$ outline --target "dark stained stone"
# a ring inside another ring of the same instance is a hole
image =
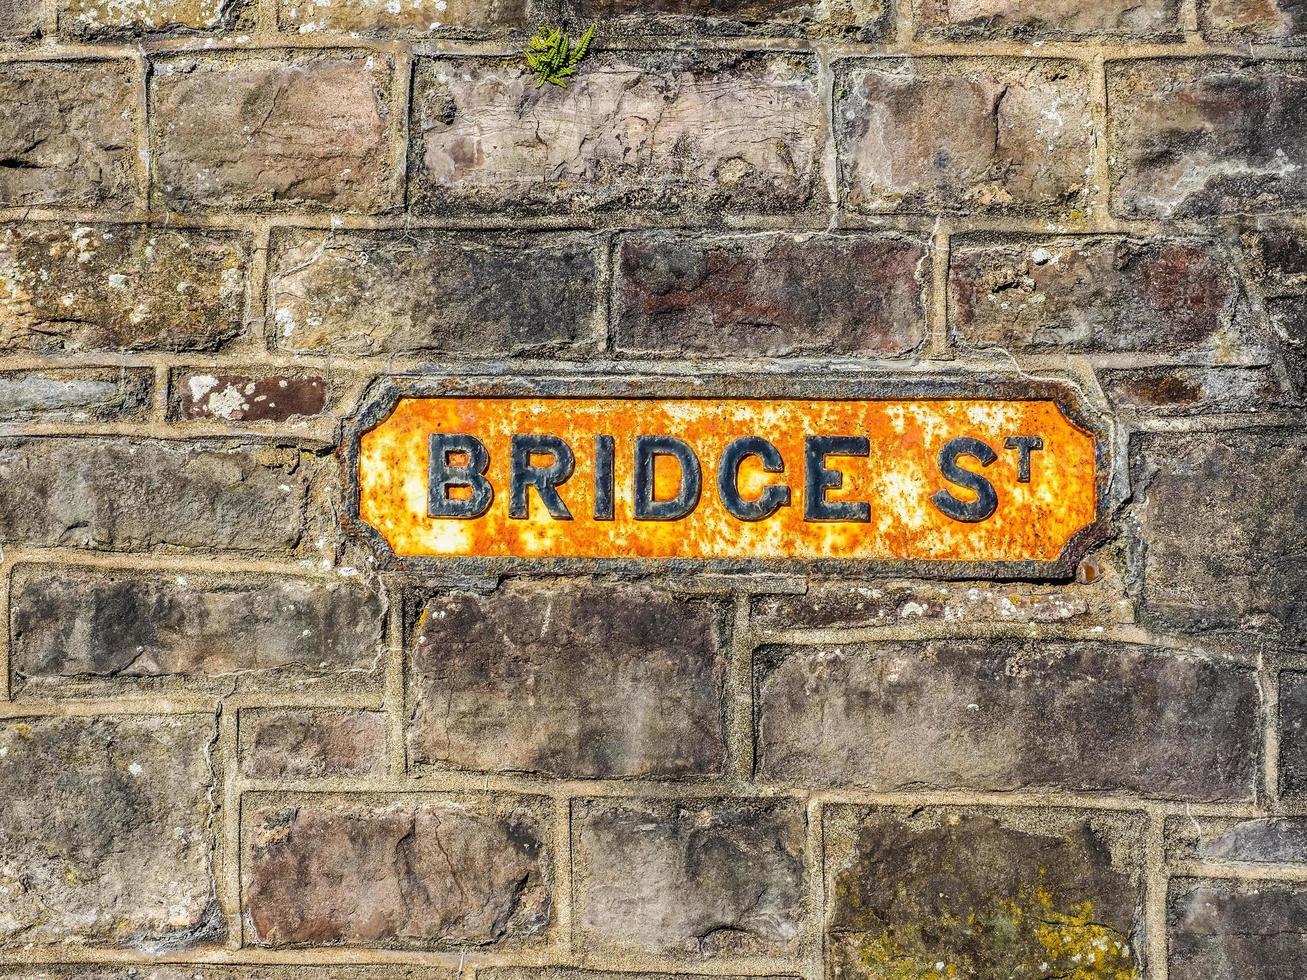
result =
[[[387,720],[384,712],[343,709],[293,709],[265,708],[240,711],[238,739],[242,773],[255,778],[298,779],[358,775],[385,771],[386,732]]]
[[[1307,673],[1295,671],[1285,671],[1279,674],[1279,787],[1281,794],[1298,795],[1307,794]]]
[[[1145,368],[1100,369],[1097,375],[1106,395],[1115,406],[1133,410],[1143,415],[1187,415],[1266,411],[1292,404],[1294,397],[1285,391],[1271,369],[1260,367],[1149,367]]]
[[[713,600],[677,598],[644,586],[559,580],[542,582],[506,581],[491,595],[456,591],[432,597],[423,608],[409,645],[411,708],[409,751],[413,763],[465,769],[514,770],[578,777],[710,775],[721,772],[725,753],[721,700],[727,651],[723,606]]]
[[[762,647],[756,655],[757,773],[763,782],[817,786],[859,786],[881,791],[936,789],[1009,790],[1044,787],[1083,791],[1108,790],[1180,799],[1252,799],[1260,750],[1258,688],[1252,668],[1160,648],[1095,641],[943,640],[793,647]]]
[[[895,357],[910,353],[924,342],[926,329],[923,291],[929,270],[924,242],[893,235],[762,234],[706,237],[671,233],[646,233],[623,237],[618,250],[614,344],[623,352],[718,356],[817,354]]]
[[[1160,433],[1135,435],[1131,443],[1131,469],[1136,501],[1137,565],[1142,578],[1140,608],[1146,622],[1182,629],[1232,628],[1301,639],[1307,624],[1307,566],[1301,559],[1307,551],[1307,435],[1300,429],[1252,428],[1193,434]]]
[[[1215,881],[1174,877],[1169,884],[1167,919],[1168,968],[1170,980],[1300,980],[1307,955],[1307,890],[1300,884],[1249,881]]]
[[[1166,826],[1167,850],[1172,858],[1212,862],[1277,863],[1307,863],[1307,817],[1270,817],[1245,820],[1183,817],[1168,818]]]
[[[176,420],[199,420],[234,422],[282,422],[313,417],[322,414],[327,405],[329,381],[321,375],[289,371],[254,374],[197,370],[174,372],[171,377],[169,415]]]

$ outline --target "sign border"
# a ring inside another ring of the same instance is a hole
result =
[[[420,576],[479,577],[508,574],[567,575],[596,574],[648,575],[705,572],[733,574],[847,574],[862,578],[906,577],[939,580],[1066,580],[1073,577],[1081,557],[1108,537],[1112,521],[1109,494],[1113,470],[1113,438],[1106,424],[1089,407],[1079,389],[1069,381],[1008,376],[993,378],[906,374],[752,374],[693,376],[636,374],[516,375],[431,373],[382,375],[361,394],[356,413],[343,419],[337,455],[345,492],[340,522],[347,536],[364,541],[377,557],[380,572],[408,571]],[[1095,521],[1074,534],[1053,561],[808,558],[627,558],[424,556],[397,556],[381,534],[359,517],[361,489],[357,469],[362,436],[384,422],[402,399],[435,397],[530,398],[724,399],[759,400],[807,399],[839,401],[976,399],[1054,402],[1069,422],[1095,437]]]

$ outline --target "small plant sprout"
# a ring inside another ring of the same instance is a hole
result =
[[[576,74],[577,67],[586,55],[596,27],[593,23],[575,44],[569,35],[559,27],[550,29],[542,28],[531,38],[524,54],[527,67],[536,76],[538,89],[547,83],[567,88],[566,79]]]

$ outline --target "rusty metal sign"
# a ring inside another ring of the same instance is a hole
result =
[[[1063,568],[1100,517],[1103,445],[1069,393],[1054,387],[1018,398],[947,394],[946,387],[914,385],[899,396],[855,397],[647,397],[634,392],[592,394],[500,384],[498,391],[457,390],[454,384],[393,386],[360,422],[351,451],[352,515],[393,558],[449,560],[770,563],[784,561],[888,562],[907,566],[999,564],[1020,572]]]

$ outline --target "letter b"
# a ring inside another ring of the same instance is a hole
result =
[[[485,513],[493,500],[493,488],[484,475],[489,463],[489,455],[484,445],[474,437],[462,434],[433,433],[430,437],[428,508],[428,516],[463,519],[474,519]],[[470,495],[461,499],[449,497],[448,489],[452,487],[465,487],[470,489]],[[456,453],[466,455],[467,465],[455,466],[450,464],[450,456]]]

